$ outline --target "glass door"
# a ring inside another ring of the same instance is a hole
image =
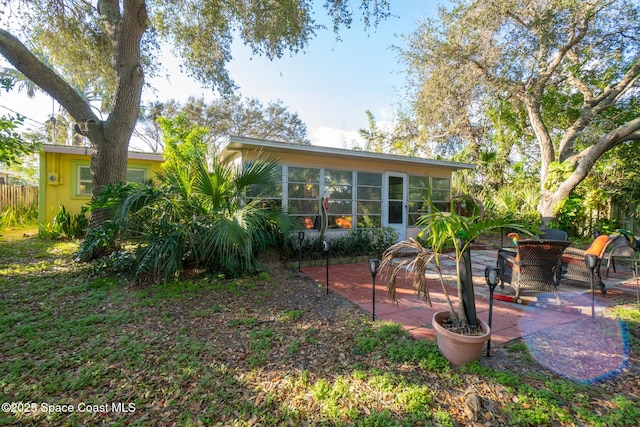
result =
[[[385,181],[385,225],[394,228],[398,234],[398,240],[406,240],[406,174],[390,172],[387,171]]]

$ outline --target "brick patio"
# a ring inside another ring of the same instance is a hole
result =
[[[530,304],[526,305],[494,299],[492,321],[491,343],[502,344],[545,328],[577,320],[582,316],[591,316],[591,292],[589,288],[572,286],[563,283],[559,288],[562,306],[548,304],[546,308],[535,307],[536,300],[544,300],[546,295],[524,295],[523,299]],[[422,298],[418,298],[411,286],[410,273],[400,273],[397,283],[397,304],[388,296],[384,276],[381,271],[376,278],[375,295],[375,319],[402,323],[413,337],[431,339],[436,335],[430,323],[434,312],[448,309],[437,274],[428,274],[432,307]],[[372,308],[372,280],[367,263],[329,265],[329,289],[349,299],[371,314]],[[489,309],[489,290],[484,277],[485,266],[495,266],[497,255],[497,250],[472,250],[472,257],[477,316],[488,323]],[[616,273],[611,273],[609,278],[605,280],[608,292],[605,296],[596,291],[596,312],[622,301],[636,301],[636,282],[630,271],[620,270]],[[453,260],[443,261],[446,284],[454,305],[457,301],[455,266]],[[318,282],[326,285],[326,266],[302,267],[302,271]],[[496,294],[512,294],[513,290],[507,285],[503,291],[498,285]]]

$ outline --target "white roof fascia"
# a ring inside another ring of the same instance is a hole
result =
[[[430,159],[389,154],[369,152],[345,149],[308,145],[292,144],[274,141],[243,137],[232,136],[225,145],[220,148],[220,152],[229,151],[233,151],[241,149],[254,149],[267,148],[271,151],[284,151],[315,154],[322,153],[358,158],[376,160],[383,160],[401,163],[410,163],[428,166],[434,166],[447,167],[453,169],[475,169],[477,165],[465,163]]]
[[[95,153],[95,149],[90,147],[69,146],[45,144],[41,147],[44,152],[59,153],[82,155],[90,156]],[[162,155],[157,153],[149,153],[133,151],[128,151],[128,159],[141,160],[163,161]]]

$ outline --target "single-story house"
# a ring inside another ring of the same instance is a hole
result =
[[[450,204],[451,175],[455,170],[474,169],[475,165],[455,162],[307,145],[302,145],[233,136],[220,149],[221,158],[240,164],[255,159],[261,152],[275,157],[280,165],[272,185],[265,189],[267,198],[274,204],[283,207],[289,214],[298,217],[302,228],[312,233],[320,229],[321,204],[328,196],[328,215],[327,235],[334,234],[357,228],[377,228],[387,226],[394,228],[401,240],[416,236],[419,230],[416,226],[417,219],[428,210],[429,189],[433,204],[440,210],[448,211]]]
[[[474,169],[475,165],[446,161],[290,143],[233,136],[220,149],[220,158],[239,164],[254,160],[260,152],[274,157],[280,165],[271,185],[260,190],[265,194],[268,202],[281,207],[300,220],[301,228],[312,234],[320,232],[321,202],[327,197],[327,234],[337,235],[347,230],[363,228],[367,229],[388,226],[396,230],[400,239],[416,236],[419,230],[415,225],[419,217],[428,211],[429,190],[433,205],[442,210],[449,210],[452,173],[457,170]],[[43,145],[40,155],[39,222],[50,225],[61,204],[74,216],[91,200],[92,180],[89,164],[93,149],[86,147],[54,145]],[[160,154],[129,152],[127,182],[140,182],[149,180],[160,170],[163,159]]]
[[[62,204],[72,216],[80,213],[83,205],[87,204],[91,199],[92,189],[92,178],[90,170],[90,159],[95,150],[88,147],[57,145],[43,145],[40,152],[39,207],[39,223],[50,224]],[[143,182],[152,179],[156,172],[160,172],[160,166],[163,161],[162,155],[149,153],[136,152],[130,151],[128,157],[127,182]]]

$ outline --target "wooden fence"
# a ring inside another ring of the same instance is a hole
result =
[[[0,184],[0,211],[4,211],[6,208],[10,207],[14,209],[23,208],[29,209],[33,207],[37,207],[38,201],[38,187],[28,186],[6,185]]]

